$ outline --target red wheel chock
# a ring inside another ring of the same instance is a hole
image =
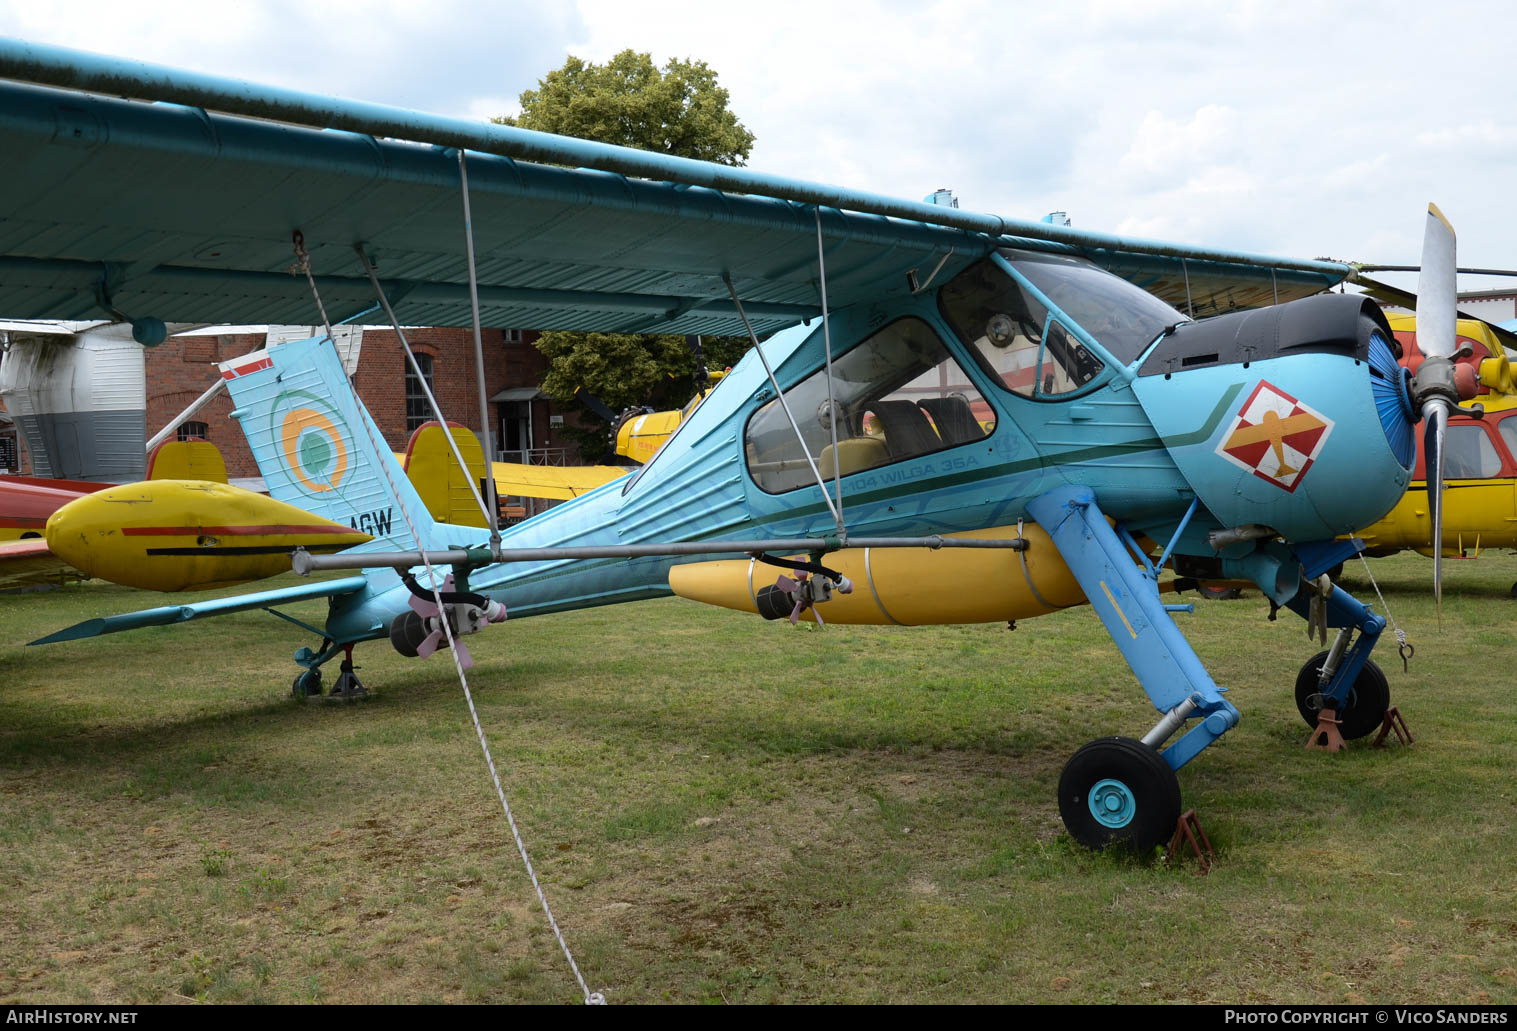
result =
[[[1373,747],[1384,747],[1387,737],[1393,731],[1402,745],[1411,745],[1414,740],[1404,720],[1399,713],[1399,709],[1393,706],[1387,709],[1384,715],[1382,726],[1373,743]]]
[[[1308,750],[1322,750],[1332,752],[1336,752],[1345,748],[1345,742],[1339,730],[1342,721],[1338,719],[1334,709],[1325,708],[1319,711],[1318,725],[1312,730],[1305,746]]]
[[[1199,863],[1198,875],[1206,875],[1216,861],[1215,854],[1194,810],[1194,808],[1183,813],[1178,819],[1175,832],[1166,850],[1164,860],[1166,864],[1172,863],[1176,852],[1183,839],[1188,845]]]

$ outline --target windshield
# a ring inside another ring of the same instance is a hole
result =
[[[1136,360],[1166,327],[1189,320],[1176,310],[1146,291],[1082,258],[1059,254],[1003,249],[999,252],[1013,267],[1120,362],[1126,364]]]

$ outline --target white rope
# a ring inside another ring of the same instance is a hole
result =
[[[1397,625],[1390,611],[1387,603],[1371,571],[1364,554],[1360,552],[1358,556],[1385,612],[1398,645],[1398,654],[1403,658],[1404,667],[1411,656],[1407,649],[1411,647],[1408,642],[1407,634]]]
[[[379,457],[377,463],[391,490],[403,519],[423,561],[441,625],[495,789],[522,860],[547,919],[581,990],[586,1005],[606,1005],[604,994],[590,991],[548,903],[509,805],[473,699],[456,645],[456,641],[439,588],[437,575],[390,471],[382,459],[383,450],[374,435],[355,387],[349,379],[349,388],[359,408],[359,417],[371,446]],[[306,264],[306,268],[313,292],[317,289]]]

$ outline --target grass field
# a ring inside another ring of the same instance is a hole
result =
[[[1271,624],[1257,593],[1177,618],[1244,716],[1241,725],[1179,774],[1185,802],[1197,809],[1222,859],[1212,875],[1078,849],[1062,830],[1054,794],[1062,763],[1089,738],[1144,733],[1155,714],[1088,608],[1007,627],[796,629],[672,599],[505,624],[473,639],[475,697],[509,796],[552,904],[592,989],[624,1002],[1517,1002],[1517,701],[1511,694],[1515,561],[1494,555],[1450,564],[1441,634],[1429,599],[1430,561],[1409,555],[1372,563],[1393,613],[1418,648],[1404,675],[1388,632],[1379,653],[1416,745],[1310,754],[1291,693],[1297,669],[1317,648],[1290,614]],[[159,597],[91,585],[0,599],[0,1002],[577,1002],[580,995],[517,858],[449,663],[402,659],[382,642],[360,648],[361,674],[376,696],[352,706],[292,701],[290,652],[309,642],[293,626],[256,612],[41,649],[19,644],[85,617],[162,603]],[[1351,569],[1345,586],[1373,602],[1363,570]],[[318,621],[321,602],[290,610]]]

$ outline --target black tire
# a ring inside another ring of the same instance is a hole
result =
[[[1096,850],[1114,847],[1145,855],[1172,838],[1181,810],[1181,799],[1177,776],[1158,752],[1139,741],[1118,736],[1091,741],[1076,752],[1063,769],[1058,787],[1061,818],[1072,837],[1083,846]],[[1098,807],[1107,815],[1098,818]]]
[[[1350,690],[1344,709],[1337,714],[1341,722],[1339,730],[1345,740],[1359,739],[1380,728],[1389,705],[1389,686],[1385,674],[1372,660],[1368,660]],[[1323,665],[1329,653],[1323,650],[1310,659],[1302,668],[1296,681],[1295,694],[1298,710],[1309,726],[1316,727],[1321,706],[1318,694],[1318,682]]]
[[[292,686],[292,695],[297,698],[304,698],[322,695],[322,674],[319,667],[309,669],[303,672],[294,679]]]
[[[1197,592],[1203,597],[1209,600],[1236,600],[1242,596],[1242,589],[1237,587],[1209,584],[1204,582],[1197,585]]]

